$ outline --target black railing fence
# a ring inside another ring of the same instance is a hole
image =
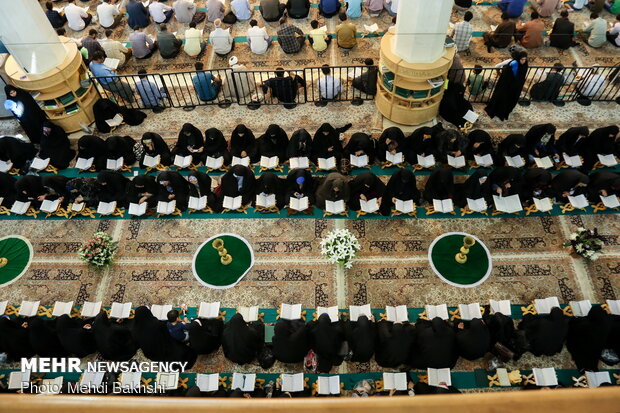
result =
[[[377,89],[378,68],[374,66],[357,66],[308,67],[303,69],[246,70],[241,71],[229,68],[186,72],[138,75],[120,75],[112,77],[92,77],[101,95],[131,108],[144,109],[159,107],[189,108],[202,105],[216,105],[225,106],[235,103],[255,108],[261,105],[282,105],[289,107],[305,103],[325,104],[332,101],[360,104],[364,101],[373,100]],[[559,105],[572,101],[620,101],[620,65],[616,66],[576,67],[530,66],[520,100],[524,103],[535,101],[549,101]],[[464,84],[466,91],[465,97],[472,103],[487,103],[493,93],[501,68],[469,68],[453,70],[447,75],[450,81]]]
[[[193,107],[203,105],[228,105],[232,103],[256,107],[263,104],[291,106],[310,102],[319,104],[331,101],[358,102],[373,100],[376,89],[377,66],[332,66],[330,67],[310,67],[302,69],[247,70],[240,71],[229,68],[187,72],[135,75],[119,75],[111,77],[92,77],[101,95],[130,108],[143,109],[158,107]]]
[[[620,96],[620,66],[577,67],[529,66],[525,83],[520,98],[521,103],[542,101],[546,101],[555,103],[577,101],[600,101],[605,102],[617,100]],[[462,82],[466,88],[465,98],[472,103],[484,103],[488,102],[493,93],[502,68],[466,68],[452,71],[449,76],[452,80]]]

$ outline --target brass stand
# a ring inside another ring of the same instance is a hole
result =
[[[467,254],[468,254],[471,247],[475,244],[475,240],[473,237],[469,236],[465,236],[463,240],[463,246],[460,248],[460,252],[455,255],[455,259],[458,263],[463,264],[467,262]]]
[[[219,254],[220,258],[220,262],[224,265],[228,265],[232,263],[233,259],[226,249],[224,247],[224,241],[220,238],[218,238],[214,240],[212,244],[213,248],[217,250]]]

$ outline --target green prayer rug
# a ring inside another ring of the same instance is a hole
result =
[[[192,267],[194,275],[201,284],[210,288],[217,289],[226,289],[235,286],[247,273],[253,265],[254,261],[254,257],[252,249],[248,241],[242,237],[232,234],[219,234],[210,238],[200,245],[195,254]],[[213,243],[216,239],[221,239],[227,252],[232,258],[232,262],[227,265],[223,264],[218,250],[214,248]]]
[[[33,257],[33,250],[29,241],[25,238],[16,235],[12,235],[0,239],[0,286],[5,286],[13,282],[23,275],[27,270]]]
[[[434,240],[429,249],[429,261],[433,270],[438,277],[447,283],[454,286],[464,288],[469,288],[477,286],[484,282],[491,273],[492,265],[490,253],[485,245],[477,238],[470,234],[455,232],[444,234]],[[463,245],[463,238],[466,236],[472,236],[476,242],[469,250],[466,262],[462,264],[457,262],[455,257]]]

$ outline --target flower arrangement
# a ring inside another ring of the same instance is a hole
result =
[[[112,240],[112,238],[107,234],[103,232],[98,232],[93,234],[93,238],[83,245],[82,245],[78,251],[78,255],[81,260],[84,261],[98,269],[101,269],[106,266],[111,264],[118,247],[118,242]]]
[[[347,229],[338,229],[329,233],[321,242],[321,253],[326,256],[331,263],[343,265],[349,270],[352,266],[352,262],[356,254],[361,248],[357,238]]]
[[[571,234],[568,241],[563,244],[564,247],[571,247],[575,253],[591,261],[597,260],[600,255],[604,244],[603,239],[598,233],[597,228],[591,230],[579,227],[576,232]]]

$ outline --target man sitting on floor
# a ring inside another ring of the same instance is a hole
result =
[[[201,101],[213,101],[217,96],[221,87],[222,81],[220,77],[215,77],[210,73],[203,71],[204,66],[202,62],[195,62],[196,75],[191,79],[197,94]]]
[[[160,27],[160,32],[157,37],[157,40],[161,57],[165,59],[170,59],[176,57],[179,53],[183,44],[174,34],[168,32],[167,27],[164,23]]]
[[[284,53],[290,54],[299,52],[305,41],[305,37],[303,31],[297,27],[291,24],[288,24],[285,16],[280,19],[280,27],[277,32],[278,41]]]
[[[272,22],[277,21],[281,18],[284,13],[286,9],[286,5],[281,3],[277,0],[260,0],[259,9],[262,15],[263,19],[267,22]]]

